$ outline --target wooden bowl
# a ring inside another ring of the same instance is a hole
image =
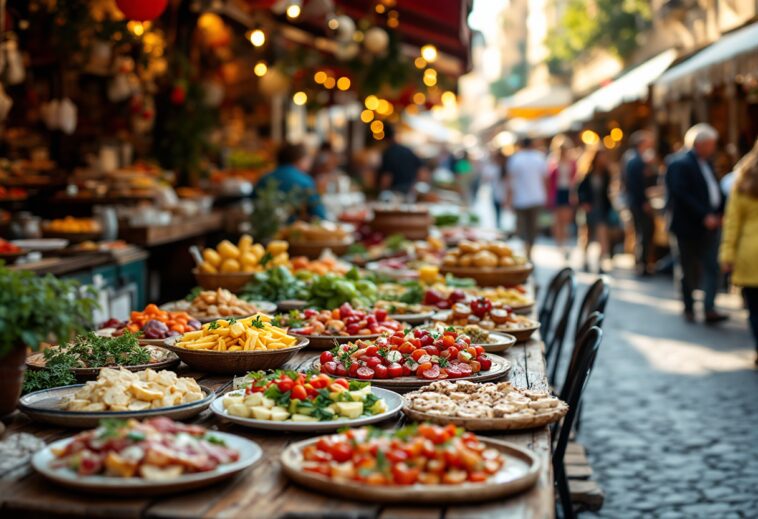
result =
[[[290,241],[288,251],[290,257],[305,256],[310,259],[318,259],[324,250],[329,249],[336,256],[343,256],[354,242],[353,238],[349,236],[342,240],[322,241]]]
[[[166,340],[164,347],[174,352],[185,363],[192,368],[203,372],[225,374],[244,374],[250,371],[262,370],[279,368],[289,360],[299,351],[307,346],[309,342],[307,338],[299,337],[296,344],[290,348],[275,350],[267,350],[228,352],[224,352],[204,350],[191,350],[175,346],[176,338]]]
[[[529,277],[533,270],[533,265],[529,263],[521,266],[488,268],[482,267],[455,267],[441,266],[440,273],[444,275],[448,273],[460,278],[470,278],[475,280],[479,286],[498,286],[502,285],[506,286],[524,283]]]
[[[402,412],[410,419],[417,422],[429,422],[441,425],[453,424],[471,431],[490,431],[521,430],[542,427],[556,422],[562,419],[568,411],[568,405],[561,401],[558,407],[538,411],[535,415],[517,416],[508,416],[497,418],[470,418],[455,416],[449,416],[421,411],[411,408],[407,400]]]
[[[222,273],[212,274],[201,272],[197,269],[192,269],[199,286],[206,290],[215,290],[219,288],[223,288],[235,293],[241,290],[253,277],[254,273],[239,272],[237,273]]]
[[[532,336],[540,327],[540,323],[536,321],[533,321],[533,325],[528,328],[517,329],[499,328],[492,331],[498,333],[503,333],[511,335],[516,338],[516,342],[520,343],[528,341]]]

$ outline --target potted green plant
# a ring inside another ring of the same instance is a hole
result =
[[[43,341],[67,340],[75,333],[83,332],[91,320],[93,310],[97,307],[93,289],[81,289],[79,281],[59,279],[51,275],[39,276],[29,271],[11,270],[0,263],[0,416],[5,416],[15,409],[21,392],[27,347],[37,351]]]

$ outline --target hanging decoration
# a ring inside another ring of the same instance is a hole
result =
[[[159,17],[164,11],[168,4],[168,0],[116,0],[116,4],[119,9],[127,19],[135,21],[150,21]]]
[[[389,37],[386,31],[380,27],[372,27],[365,32],[363,44],[367,51],[375,55],[383,54],[387,49],[389,42]]]

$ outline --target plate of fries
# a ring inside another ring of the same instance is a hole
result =
[[[255,370],[279,368],[299,351],[308,345],[308,339],[289,335],[285,329],[272,325],[270,316],[261,313],[242,319],[220,319],[203,325],[200,330],[189,332],[177,338],[168,339],[165,344],[166,348],[176,353],[180,359],[192,368],[213,373],[237,374]]]

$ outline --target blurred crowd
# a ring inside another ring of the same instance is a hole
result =
[[[681,147],[665,157],[656,156],[654,134],[642,129],[630,135],[626,151],[606,149],[602,141],[577,146],[567,135],[557,135],[549,143],[524,137],[509,154],[499,149],[471,158],[468,152],[446,153],[424,160],[396,139],[394,127],[386,125],[383,147],[368,150],[347,160],[325,143],[314,154],[301,144],[284,144],[278,152],[278,167],[260,180],[257,189],[273,181],[285,192],[305,191],[303,217],[328,218],[321,197],[355,189],[382,200],[415,201],[428,192],[431,184],[440,185],[457,194],[460,205],[472,207],[482,186],[487,186],[497,227],[501,227],[506,211],[515,215],[515,234],[523,240],[527,256],[531,256],[533,244],[540,233],[550,233],[567,261],[572,262],[574,237],[581,268],[602,273],[613,268],[612,256],[617,249],[633,248],[637,274],[643,278],[662,270],[673,270],[679,281],[685,320],[696,322],[694,290],[703,288],[703,322],[714,325],[729,318],[715,308],[716,293],[724,284],[723,274],[730,274],[732,283],[742,287],[758,349],[758,146],[739,162],[733,171],[719,177],[712,161],[718,149],[719,135],[713,127],[699,123],[684,134]],[[589,255],[592,243],[597,254]]]

